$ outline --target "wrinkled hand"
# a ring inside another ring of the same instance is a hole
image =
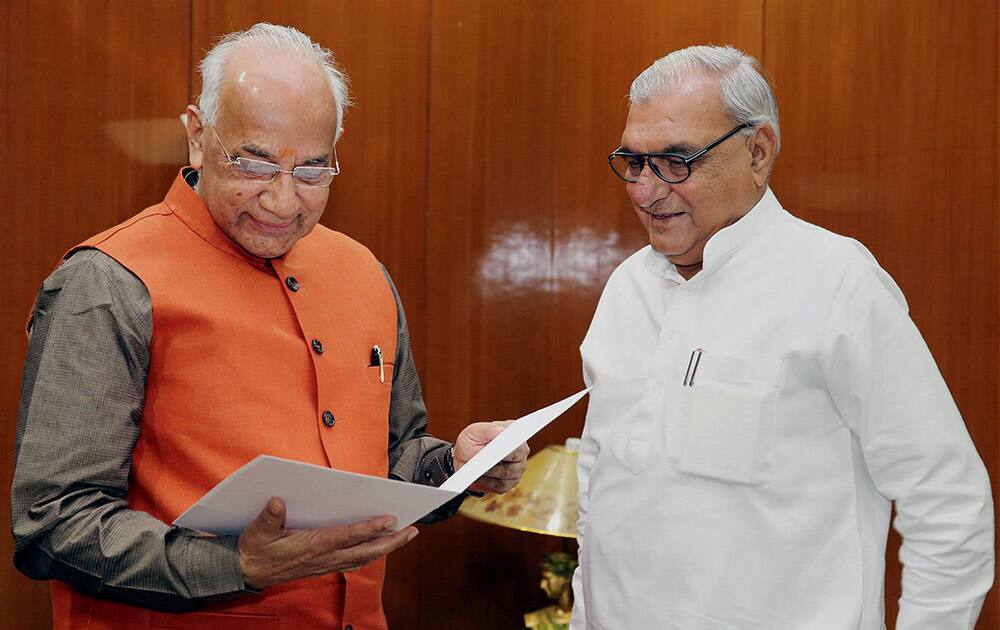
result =
[[[361,567],[403,546],[417,535],[417,529],[411,526],[387,536],[397,524],[394,516],[382,516],[351,525],[309,530],[290,530],[284,528],[286,514],[284,502],[279,498],[272,498],[264,509],[239,538],[240,562],[246,584],[254,588],[262,588],[292,580],[335,572],[347,572]]]
[[[526,443],[522,443],[519,447],[486,473],[470,486],[470,490],[500,493],[505,493],[517,485],[526,467],[526,461],[530,450]],[[460,468],[513,421],[505,421],[483,422],[470,424],[459,434],[454,447],[454,464],[456,471]]]

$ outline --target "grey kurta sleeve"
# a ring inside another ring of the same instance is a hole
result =
[[[439,486],[453,473],[448,464],[448,456],[452,443],[443,441],[426,434],[427,413],[413,357],[408,328],[401,300],[388,272],[383,269],[397,304],[397,349],[394,366],[389,415],[389,477],[404,481]],[[459,508],[466,495],[465,492],[422,519],[420,523],[432,523],[452,516]]]
[[[146,513],[130,509],[126,499],[133,447],[139,435],[152,330],[151,304],[145,285],[118,263],[95,249],[74,252],[44,283],[37,298],[23,377],[15,451],[15,469],[11,497],[12,528],[15,540],[14,562],[18,569],[34,579],[59,579],[90,595],[171,611],[197,609],[201,600],[227,597],[245,592],[235,537],[206,537],[167,525]]]

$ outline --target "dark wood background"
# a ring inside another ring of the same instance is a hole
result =
[[[367,243],[391,270],[405,302],[435,434],[451,439],[470,420],[515,417],[577,390],[582,382],[578,350],[603,284],[615,265],[645,243],[620,184],[607,169],[603,156],[617,145],[627,109],[625,96],[632,77],[668,50],[696,43],[731,43],[759,57],[772,77],[781,109],[783,148],[772,185],[785,206],[799,216],[865,242],[900,284],[991,472],[997,480],[1000,373],[998,89],[998,0],[943,2],[927,0],[704,0],[695,3],[508,0],[307,1],[167,0],[7,0],[2,4],[4,89],[0,102],[0,145],[7,150],[1,187],[10,256],[0,273],[0,408],[0,486],[10,485],[26,312],[43,277],[67,247],[161,199],[187,152],[178,116],[199,90],[195,66],[215,36],[265,20],[297,26],[334,51],[350,75],[358,106],[349,112],[339,153],[344,174],[336,181],[324,223]],[[536,576],[540,554],[561,548],[560,541],[456,518],[431,528],[390,559],[385,601],[393,628],[517,628],[520,613],[546,604]],[[32,628],[48,626],[47,586],[27,580],[12,568],[10,535],[0,537],[0,628]],[[584,417],[579,408],[531,441],[535,450],[579,433]],[[886,592],[891,626],[899,592],[896,538],[892,539]],[[989,597],[979,627],[1000,628],[999,598]]]

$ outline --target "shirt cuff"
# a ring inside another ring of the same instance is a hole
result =
[[[451,454],[452,444],[445,443],[426,454],[421,463],[420,484],[438,487],[442,485],[454,472],[453,464],[451,460]]]
[[[201,600],[226,599],[239,595],[261,592],[247,586],[241,567],[239,551],[239,540],[237,536],[209,536],[193,530],[178,528],[179,540],[184,542],[173,546],[171,552],[184,559],[186,570],[184,576],[191,597]]]

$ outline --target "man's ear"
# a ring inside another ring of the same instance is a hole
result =
[[[201,169],[204,161],[204,135],[205,129],[202,120],[202,115],[199,109],[194,105],[188,105],[186,112],[186,130],[189,155],[189,165],[196,169]]]
[[[759,188],[766,185],[774,166],[777,155],[777,139],[773,127],[768,123],[762,123],[755,131],[751,148],[751,168],[754,181]]]
[[[338,143],[342,137],[342,136],[344,132],[344,127],[340,126],[337,131],[335,138],[334,144]]]

